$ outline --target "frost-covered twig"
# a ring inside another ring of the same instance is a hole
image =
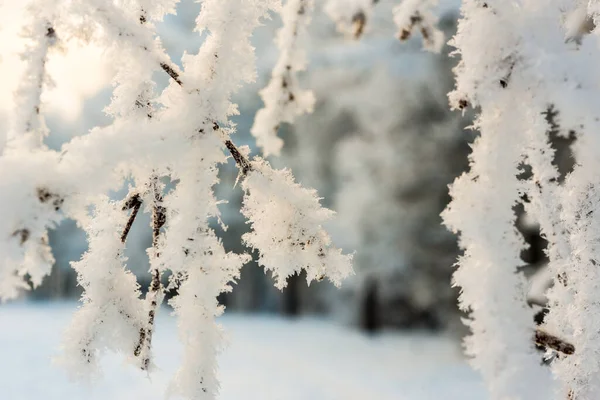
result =
[[[157,63],[148,62],[147,58],[139,57],[130,59],[130,48],[115,46],[111,49],[115,54],[117,59],[123,60],[118,65],[118,72],[115,79],[116,87],[111,104],[106,111],[114,116],[116,120],[115,125],[130,122],[135,124],[140,123],[148,123],[153,117],[153,108],[151,104],[153,93],[152,73],[159,67]],[[138,337],[133,347],[129,347],[129,355],[141,358],[140,365],[142,369],[148,369],[150,362],[151,343],[155,313],[160,299],[159,290],[154,290],[156,286],[155,280],[158,274],[158,286],[160,290],[160,274],[154,267],[151,272],[153,279],[145,302],[141,301],[136,304],[138,314],[147,313],[146,321],[142,322],[143,318],[137,318],[136,329]],[[106,25],[105,31],[109,33],[117,31],[122,35],[129,36],[128,29],[137,30],[138,35],[152,36],[152,25],[148,23],[148,13],[144,8],[140,14],[138,22],[129,23],[126,18],[127,14],[124,10],[117,10],[112,3],[96,7],[92,4],[85,4],[84,7],[92,7],[91,14],[92,18],[96,18]],[[122,208],[123,211],[132,211],[120,235],[121,244],[125,244],[128,234],[144,200],[144,195],[152,199],[146,203],[156,207],[152,188],[148,187],[143,191],[134,188]],[[146,169],[142,168],[132,174],[137,182],[144,181],[150,175]],[[97,248],[89,250],[93,253],[89,257],[101,257],[101,254],[94,254],[93,250],[97,252],[102,250]],[[150,47],[143,44],[144,52],[150,52]],[[109,347],[119,346],[119,343],[108,343]],[[153,240],[153,248],[155,248],[157,240]],[[96,334],[92,328],[90,335]],[[130,18],[133,19],[136,14],[132,14]]]
[[[252,168],[252,166],[247,157],[242,154],[238,148],[234,145],[232,141],[228,139],[225,142],[225,146],[226,146],[239,169],[241,175],[245,177]]]
[[[121,352],[126,355],[132,355],[138,339],[138,333],[143,327],[142,303],[136,277],[124,268],[126,259],[123,255],[124,245],[118,232],[124,221],[122,207],[105,197],[98,200],[95,205],[94,215],[87,228],[89,248],[80,261],[72,264],[78,274],[78,283],[85,290],[82,297],[83,305],[76,313],[70,326],[65,335],[63,346],[63,353],[59,361],[64,365],[72,375],[83,378],[88,378],[98,373],[98,358],[106,349]]]
[[[352,36],[354,39],[358,39],[363,35],[366,30],[368,21],[370,20],[372,13],[372,9],[380,0],[328,0],[325,5],[325,11],[336,24],[339,31]]]
[[[265,156],[273,155],[279,155],[283,142],[277,135],[281,122],[293,123],[296,117],[312,111],[315,99],[311,91],[304,91],[299,86],[297,73],[305,69],[307,61],[304,46],[304,42],[314,5],[314,0],[288,0],[281,13],[283,22],[283,26],[277,35],[277,43],[280,53],[278,61],[273,69],[271,81],[260,93],[265,105],[262,109],[257,112],[251,132],[257,139],[257,145],[262,148]]]
[[[401,3],[394,8],[394,21],[400,30],[398,37],[403,41],[409,39],[415,30],[419,31],[423,39],[423,45],[424,49],[436,53],[440,52],[444,44],[444,35],[437,27],[438,17],[433,13],[432,9],[438,5],[438,0],[401,0]]]
[[[48,134],[44,119],[41,115],[41,94],[47,79],[46,66],[49,48],[57,41],[56,32],[51,22],[45,16],[41,18],[35,18],[28,27],[27,36],[34,43],[29,43],[26,51],[20,56],[27,62],[26,67],[15,97],[16,102],[15,109],[17,113],[7,143],[10,148],[21,148],[32,149],[39,148],[43,143],[43,138]]]
[[[99,16],[98,20],[107,30],[112,35],[111,41],[126,42],[130,47],[135,48],[139,47],[143,49],[144,57],[136,61],[142,65],[151,66],[159,67],[176,82],[178,86],[183,87],[187,92],[204,90],[200,88],[193,89],[193,84],[184,86],[182,79],[182,73],[168,58],[160,46],[160,43],[154,45],[150,45],[150,33],[146,30],[137,26],[138,25],[123,18],[115,7],[107,5],[108,6],[97,6],[91,9]],[[146,12],[143,10],[138,19],[140,27],[147,26]],[[233,148],[239,155],[239,151],[229,138],[224,144],[230,152]],[[147,106],[147,100],[136,99],[135,103],[138,108],[145,109]],[[222,132],[217,121],[212,121],[213,131]],[[124,108],[114,106],[109,108],[109,111],[115,109],[117,113]],[[143,88],[140,97],[146,95],[148,90]],[[136,71],[126,70],[127,74],[133,75]],[[215,53],[215,60],[218,60],[219,56]],[[132,79],[135,83],[140,79]],[[124,85],[127,85],[128,81],[123,81]],[[151,118],[151,112],[147,115]],[[203,125],[207,121],[202,121]],[[202,127],[200,131],[204,131]]]
[[[166,210],[163,204],[162,186],[157,176],[153,176],[150,181],[147,192],[150,199],[149,203],[152,209],[152,248],[150,252],[151,276],[151,282],[146,297],[147,315],[146,326],[140,330],[139,340],[133,355],[141,358],[141,366],[142,370],[148,370],[150,366],[152,342],[156,314],[159,305],[162,301],[163,291],[161,280],[161,268],[159,260],[161,243],[160,242],[160,233],[162,228],[166,222]]]
[[[152,29],[147,29],[150,16],[154,18],[161,18],[166,13],[174,11],[175,0],[167,0],[163,2],[154,2],[154,8],[150,3],[141,8],[135,1],[131,4],[139,8],[128,13],[126,9],[119,7],[111,1],[95,0],[90,1],[76,0],[71,6],[73,12],[83,16],[91,24],[96,24],[102,28],[102,34],[106,42],[107,47],[118,46],[126,48],[131,57],[138,62],[142,62],[159,67],[181,86],[182,82],[179,77],[179,69],[169,58],[164,51],[160,42],[155,38]]]
[[[20,182],[18,176],[14,182],[5,182],[12,194],[8,204],[16,204],[10,200],[17,201],[32,217],[21,219],[19,214],[6,216],[4,223],[6,239],[1,252],[3,259],[0,265],[0,297],[2,301],[16,297],[20,289],[28,289],[27,275],[33,287],[40,285],[43,277],[50,272],[54,260],[48,242],[47,229],[60,219],[59,214],[64,198],[59,194],[48,189],[47,183],[42,180],[34,183],[27,181]],[[57,41],[57,36],[54,26],[54,8],[40,1],[34,1],[26,7],[30,15],[24,34],[26,41],[26,50],[20,55],[25,64],[14,98],[14,111],[6,143],[0,143],[0,149],[11,164],[24,157],[39,157],[38,162],[45,163],[38,154],[44,152],[43,141],[48,132],[41,111],[41,95],[48,78],[46,67],[49,50]],[[13,189],[15,183],[19,184],[19,189]],[[12,168],[20,168],[16,165]]]

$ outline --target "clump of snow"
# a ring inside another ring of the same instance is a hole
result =
[[[242,183],[245,193],[242,211],[251,225],[252,231],[243,235],[243,239],[249,246],[260,250],[259,261],[267,270],[271,270],[276,281],[276,286],[282,289],[286,286],[286,279],[304,269],[307,274],[307,283],[315,280],[319,281],[327,277],[336,285],[340,285],[342,280],[352,273],[351,255],[345,255],[331,243],[331,238],[323,228],[323,224],[332,217],[333,211],[321,207],[316,191],[306,189],[294,182],[290,170],[275,170],[263,159],[257,158],[252,164],[252,169]],[[272,212],[277,216],[278,222],[274,225],[269,218]]]

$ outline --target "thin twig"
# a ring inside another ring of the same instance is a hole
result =
[[[42,91],[44,83],[47,78],[47,72],[46,67],[48,56],[49,48],[56,43],[57,39],[56,32],[50,21],[46,21],[46,32],[44,35],[45,45],[41,50],[41,63],[42,67],[39,73],[36,77],[36,85],[39,92],[34,101],[30,110],[29,116],[25,124],[25,133],[28,133],[35,128],[35,119],[40,115],[41,101],[40,95]],[[41,142],[42,138],[40,136],[39,141]]]
[[[133,194],[125,203],[123,207],[123,211],[129,210],[131,209],[132,211],[121,236],[121,242],[125,243],[129,232],[136,217],[142,204],[141,196],[137,193]]]
[[[164,72],[166,72],[179,86],[183,86],[181,79],[180,81],[180,76],[178,72],[171,66],[167,63],[161,62],[160,65]]]
[[[574,345],[558,337],[548,333],[538,328],[535,332],[534,339],[535,343],[546,348],[548,348],[567,355],[572,355],[575,351]]]
[[[229,151],[239,168],[241,176],[247,176],[248,172],[252,170],[252,166],[250,162],[239,150],[232,142],[230,139],[225,141],[225,145]]]
[[[160,269],[155,265],[151,271],[151,282],[146,299],[150,302],[146,327],[140,327],[138,342],[133,354],[137,357],[143,354],[141,364],[141,370],[148,370],[150,365],[150,353],[154,328],[156,311],[158,307],[159,299],[159,295],[162,290]],[[163,198],[158,183],[158,178],[155,174],[150,181],[150,190],[153,198],[152,217],[152,246],[154,249],[154,257],[159,258],[158,246],[160,230],[166,221],[166,211],[162,204]],[[159,64],[163,70],[168,74],[181,86],[182,84],[176,71],[164,62]],[[139,20],[143,26],[147,21],[145,9],[142,9]],[[151,120],[153,111],[151,107],[146,116]],[[149,103],[143,99],[143,95],[140,95],[142,99],[149,105]],[[143,101],[139,103],[143,106]]]
[[[137,348],[133,351],[136,357],[143,354],[141,369],[148,370],[150,363],[150,352],[154,328],[156,312],[159,304],[159,298],[162,293],[161,273],[157,264],[151,269],[151,282],[147,296],[149,303],[148,319],[146,328],[141,328]],[[161,255],[158,250],[159,244],[160,230],[166,222],[166,209],[162,206],[163,198],[158,181],[158,176],[152,176],[150,184],[150,189],[153,197],[152,220],[154,257],[157,258]]]
[[[227,148],[234,159],[236,163],[240,170],[240,176],[245,177],[252,168],[250,161],[244,156],[233,142],[228,138],[224,143]],[[180,74],[178,73],[167,64],[161,63],[160,65],[162,69],[182,87],[183,87],[182,81],[180,79]],[[213,130],[216,131],[220,130],[220,126],[217,122],[213,122]]]
[[[176,65],[172,62],[168,56],[164,57],[161,55],[155,54],[154,48],[151,44],[147,44],[140,47],[150,54],[160,66],[163,71],[176,81],[178,85],[182,85]],[[104,25],[110,25],[114,24],[114,19],[120,17],[122,13],[119,7],[109,2],[102,7],[97,7],[96,12],[102,17]],[[120,29],[118,33],[119,38],[127,37],[131,39],[132,44],[138,45],[134,39],[136,35],[134,31],[125,29]],[[146,10],[142,8],[138,18],[139,25],[146,25],[148,18]]]

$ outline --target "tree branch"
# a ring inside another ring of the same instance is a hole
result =
[[[224,143],[239,167],[241,176],[246,176],[248,172],[252,169],[249,161],[243,156],[239,150],[229,138]],[[183,83],[181,79],[181,74],[175,69],[170,61],[158,61],[160,68],[181,87],[184,87]],[[139,21],[140,25],[145,25],[147,21],[145,9],[142,9],[140,14]],[[215,131],[220,129],[220,128],[217,122],[213,122],[214,127],[213,128]],[[152,51],[150,48],[144,47],[145,50],[151,53]],[[151,117],[151,113],[147,116]],[[130,36],[134,36],[131,33]]]
[[[179,86],[182,86],[182,83],[180,79],[179,80],[179,75],[173,67],[166,62],[159,62],[160,66],[162,70],[168,74]],[[145,25],[147,21],[147,15],[146,11],[142,8],[140,11],[139,22],[141,25]]]
[[[150,365],[150,353],[155,322],[156,313],[159,303],[159,298],[162,293],[163,288],[161,282],[161,273],[158,265],[155,263],[151,270],[151,282],[146,299],[150,302],[149,307],[147,324],[145,328],[141,328],[137,346],[133,353],[137,357],[141,355],[142,359],[141,370],[148,370]],[[154,251],[154,257],[157,258],[161,255],[158,250],[159,244],[160,230],[166,222],[166,209],[162,206],[163,198],[158,181],[159,177],[155,175],[151,178],[150,187],[151,194],[153,197],[152,220],[153,237],[152,244]]]

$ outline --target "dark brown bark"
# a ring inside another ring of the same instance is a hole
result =
[[[535,343],[539,345],[556,351],[566,355],[572,355],[575,351],[575,347],[570,343],[558,337],[548,333],[538,328],[535,332],[534,339]]]
[[[137,193],[133,194],[125,203],[123,207],[123,211],[132,210],[132,211],[121,236],[121,242],[125,243],[129,232],[136,217],[142,204],[141,196]]]
[[[179,74],[173,67],[166,63],[162,62],[161,64],[160,62],[160,66],[163,70],[165,72],[180,86],[182,86],[183,85]]]
[[[241,153],[237,147],[233,144],[231,140],[226,140],[225,145],[229,151],[236,163],[239,169],[242,176],[247,176],[248,172],[252,170],[252,166],[249,160],[243,155]]]

